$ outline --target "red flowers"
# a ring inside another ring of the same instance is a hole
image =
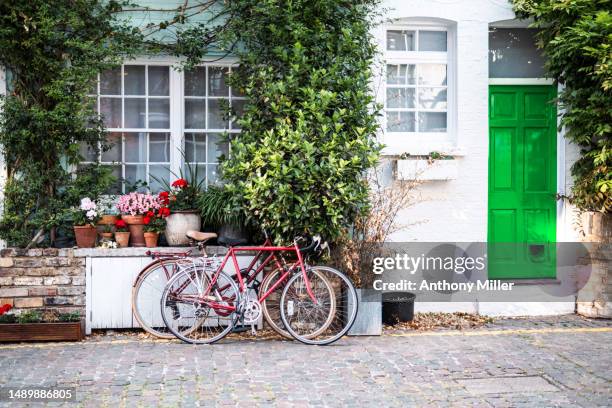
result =
[[[183,188],[187,187],[188,185],[187,181],[185,179],[179,178],[181,179],[178,179],[172,183],[172,187]]]
[[[0,307],[0,315],[2,315],[6,313],[7,312],[12,309],[12,306],[9,304],[5,304],[1,306]]]
[[[164,218],[169,216],[170,214],[170,209],[167,207],[161,207],[158,211],[158,216]]]
[[[165,191],[163,191],[159,193],[159,200],[162,205],[167,205],[169,202],[169,192]]]
[[[127,226],[126,222],[122,219],[118,219],[115,223],[115,227],[120,228],[127,228]]]

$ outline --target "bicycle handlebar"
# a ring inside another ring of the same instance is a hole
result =
[[[312,237],[311,243],[308,245],[304,247],[300,248],[298,247],[299,251],[303,254],[314,252],[321,244],[321,238],[319,235],[315,235],[317,236]],[[296,238],[296,246],[297,244],[297,240],[300,238]]]

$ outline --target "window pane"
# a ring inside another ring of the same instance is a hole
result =
[[[387,112],[387,131],[392,132],[415,132],[415,112]]]
[[[415,88],[387,88],[387,108],[415,108]]]
[[[143,98],[125,98],[125,128],[145,128],[145,104],[146,100]]]
[[[398,30],[387,30],[387,50],[392,51],[414,51],[415,33],[414,31]]]
[[[187,162],[205,162],[206,154],[206,135],[201,133],[185,133],[185,158]]]
[[[121,186],[122,184],[122,169],[121,165],[112,165],[114,166],[110,166],[112,175],[116,178],[116,181],[110,186],[108,191],[106,192],[109,194],[121,194],[122,190]]]
[[[126,190],[131,186],[141,182],[146,182],[146,165],[125,165],[125,172]],[[139,190],[143,190],[140,187]]]
[[[188,129],[205,129],[205,100],[191,100],[185,99],[185,127]]]
[[[119,98],[100,98],[100,112],[103,117],[105,127],[110,128],[121,128],[121,104],[122,100]]]
[[[387,84],[408,85],[415,84],[415,65],[411,65],[403,64],[397,65],[387,64]]]
[[[158,96],[169,96],[169,67],[165,66],[148,66],[148,91],[149,95]]]
[[[167,133],[149,133],[149,162],[170,162],[170,135]]]
[[[118,132],[113,132],[108,135],[107,139],[108,143],[112,145],[110,149],[102,153],[102,162],[122,162],[122,134]]]
[[[447,31],[419,31],[419,51],[432,51],[447,52]]]
[[[101,95],[121,95],[121,68],[119,67],[110,70],[106,70],[101,73],[100,78],[100,91]]]
[[[199,183],[204,183],[206,178],[206,165],[204,164],[200,164],[196,165],[192,165],[193,170],[195,170],[197,174],[196,175],[196,182]],[[187,165],[183,165],[183,170],[184,174],[190,174],[189,170]],[[190,181],[192,180],[187,180]]]
[[[418,64],[419,76],[419,84],[424,85],[431,85],[433,86],[446,85],[447,81],[447,68],[446,64]]]
[[[134,66],[126,65],[124,68],[125,75],[124,80],[124,95],[145,95],[145,66]]]
[[[125,133],[125,161],[135,163],[142,163],[146,162],[146,133]]]
[[[446,132],[447,128],[447,116],[446,112],[419,112],[419,132]]]
[[[149,127],[157,129],[169,129],[169,99],[148,99],[149,107]]]
[[[222,104],[223,105],[227,106],[228,101],[225,99],[216,100],[218,99],[208,100],[208,129],[224,129],[228,128],[228,121],[224,119],[225,113],[222,108]]]
[[[219,156],[223,155],[227,157],[229,149],[228,144],[220,134],[208,134],[208,148],[207,163],[214,163],[218,162]]]
[[[227,97],[229,94],[229,89],[226,83],[225,79],[228,72],[228,68],[214,67],[208,67],[208,96],[223,96]]]
[[[168,166],[164,165],[149,165],[149,186],[150,190],[154,193],[158,193],[160,191],[164,188],[164,184],[159,183],[155,178],[168,182],[170,178],[170,172]]]
[[[205,67],[195,67],[193,70],[185,71],[185,88],[184,92],[186,96],[205,96]]]
[[[97,155],[96,148],[92,146],[85,142],[80,142],[79,145],[79,152],[86,162],[92,162],[97,161]]]
[[[419,107],[427,109],[447,109],[447,92],[446,88],[419,88]]]
[[[219,184],[219,166],[214,164],[213,165],[209,164],[207,167],[208,185]]]
[[[535,36],[536,30],[521,28],[492,28],[489,33],[489,76],[492,78],[541,78],[545,77],[544,68],[544,59],[540,51],[536,46]]]
[[[236,121],[241,118],[244,112],[244,106],[246,102],[246,100],[239,100],[233,99],[232,102],[232,110],[234,114],[234,118],[232,121],[232,129],[240,129],[240,124]]]

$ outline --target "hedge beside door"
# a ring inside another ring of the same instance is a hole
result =
[[[490,86],[489,95],[489,179],[488,224],[489,260],[489,279],[554,278],[556,266],[556,196],[557,156],[556,107],[552,102],[556,95],[554,86]]]

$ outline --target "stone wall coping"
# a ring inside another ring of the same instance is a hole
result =
[[[201,255],[201,252],[197,248],[189,247],[157,247],[153,248],[139,247],[128,247],[124,248],[109,249],[101,248],[82,248],[74,249],[74,257],[89,257],[93,258],[102,257],[148,257],[147,253],[150,252],[177,253],[182,253],[191,250],[191,255]],[[227,253],[227,248],[222,246],[206,246],[206,253],[209,255],[223,255]]]

